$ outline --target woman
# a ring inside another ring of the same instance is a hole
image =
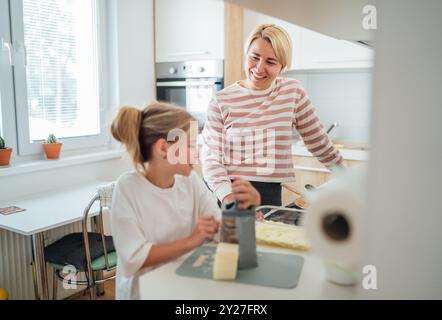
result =
[[[203,132],[204,143],[202,148],[203,174],[209,187],[221,202],[229,202],[235,199],[232,189],[232,176],[239,176],[249,181],[260,192],[262,205],[281,205],[281,182],[294,181],[294,173],[291,148],[293,141],[293,132],[298,131],[308,149],[322,163],[327,167],[342,166],[342,156],[330,141],[316,114],[315,110],[301,84],[296,80],[279,77],[280,73],[290,67],[292,47],[290,37],[282,28],[271,24],[264,24],[256,27],[247,40],[245,46],[245,69],[246,79],[237,82],[216,93],[208,108],[208,120]]]
[[[155,103],[142,110],[129,107],[121,108],[111,127],[112,136],[125,146],[134,163],[136,170],[121,175],[116,184],[113,196],[111,223],[114,242],[118,255],[116,289],[116,299],[139,299],[138,278],[141,274],[158,265],[174,259],[198,247],[206,240],[212,239],[218,230],[220,211],[213,195],[204,184],[202,180],[192,169],[193,154],[187,136],[184,142],[167,140],[168,134],[176,128],[188,133],[192,118],[184,109],[163,103]],[[238,180],[233,187],[236,197],[242,199],[244,206],[260,204],[259,194],[247,181]],[[179,162],[174,159],[184,159]]]

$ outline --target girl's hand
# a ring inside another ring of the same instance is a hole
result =
[[[205,240],[213,240],[214,236],[218,231],[219,226],[219,222],[211,215],[206,215],[198,218],[197,223],[190,237],[189,238],[191,247],[194,248],[198,247],[203,244]]]
[[[238,207],[242,209],[247,209],[250,205],[259,206],[261,200],[259,192],[252,186],[250,182],[243,179],[239,177],[234,177],[234,180],[232,184],[232,193],[234,194],[234,198],[238,201]]]

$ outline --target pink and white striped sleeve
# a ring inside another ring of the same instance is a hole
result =
[[[323,164],[328,167],[338,166],[342,166],[343,159],[338,149],[334,147],[324,129],[317,116],[316,111],[305,91],[301,89],[300,98],[295,100],[296,105],[293,122],[296,129],[302,138],[307,149],[311,153]]]
[[[203,132],[202,131],[203,143],[201,153],[203,176],[209,187],[221,202],[226,196],[232,192],[231,182],[226,169],[223,163],[223,144],[225,140],[223,129],[223,123],[222,112],[216,100],[213,98],[208,107],[207,114],[207,120]]]

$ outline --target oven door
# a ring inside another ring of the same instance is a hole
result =
[[[196,117],[200,123],[200,128],[206,120],[206,111],[209,103],[215,93],[223,88],[223,83],[222,79],[213,79],[209,80],[205,79],[196,79],[180,80],[162,79],[157,81],[157,100],[172,103],[186,108],[186,110]]]

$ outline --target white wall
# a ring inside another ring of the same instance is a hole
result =
[[[129,159],[125,158],[96,162],[74,166],[69,166],[60,168],[33,172],[2,177],[0,179],[1,190],[0,195],[0,201],[6,203],[11,199],[19,198],[33,193],[44,192],[48,192],[72,185],[80,184],[95,180],[111,181],[116,179],[121,173],[129,169],[131,166]]]
[[[373,101],[371,135],[371,148],[369,168],[368,199],[369,207],[365,217],[365,263],[377,267],[378,289],[363,292],[365,298],[442,299],[442,230],[442,211],[441,192],[442,170],[441,164],[442,110],[441,104],[442,54],[441,20],[442,4],[441,0],[429,0],[424,3],[412,0],[377,1],[378,21],[382,21],[377,32],[375,42],[375,67],[373,77]]]
[[[332,133],[331,137],[336,141],[364,146],[369,143],[370,112],[371,110],[371,89],[372,73],[371,69],[359,69],[347,70],[343,69],[341,70],[322,70],[300,71],[291,71],[285,74],[288,77],[295,78],[301,82],[317,111],[319,117],[322,123],[326,128],[334,122],[338,122],[338,126]]]

